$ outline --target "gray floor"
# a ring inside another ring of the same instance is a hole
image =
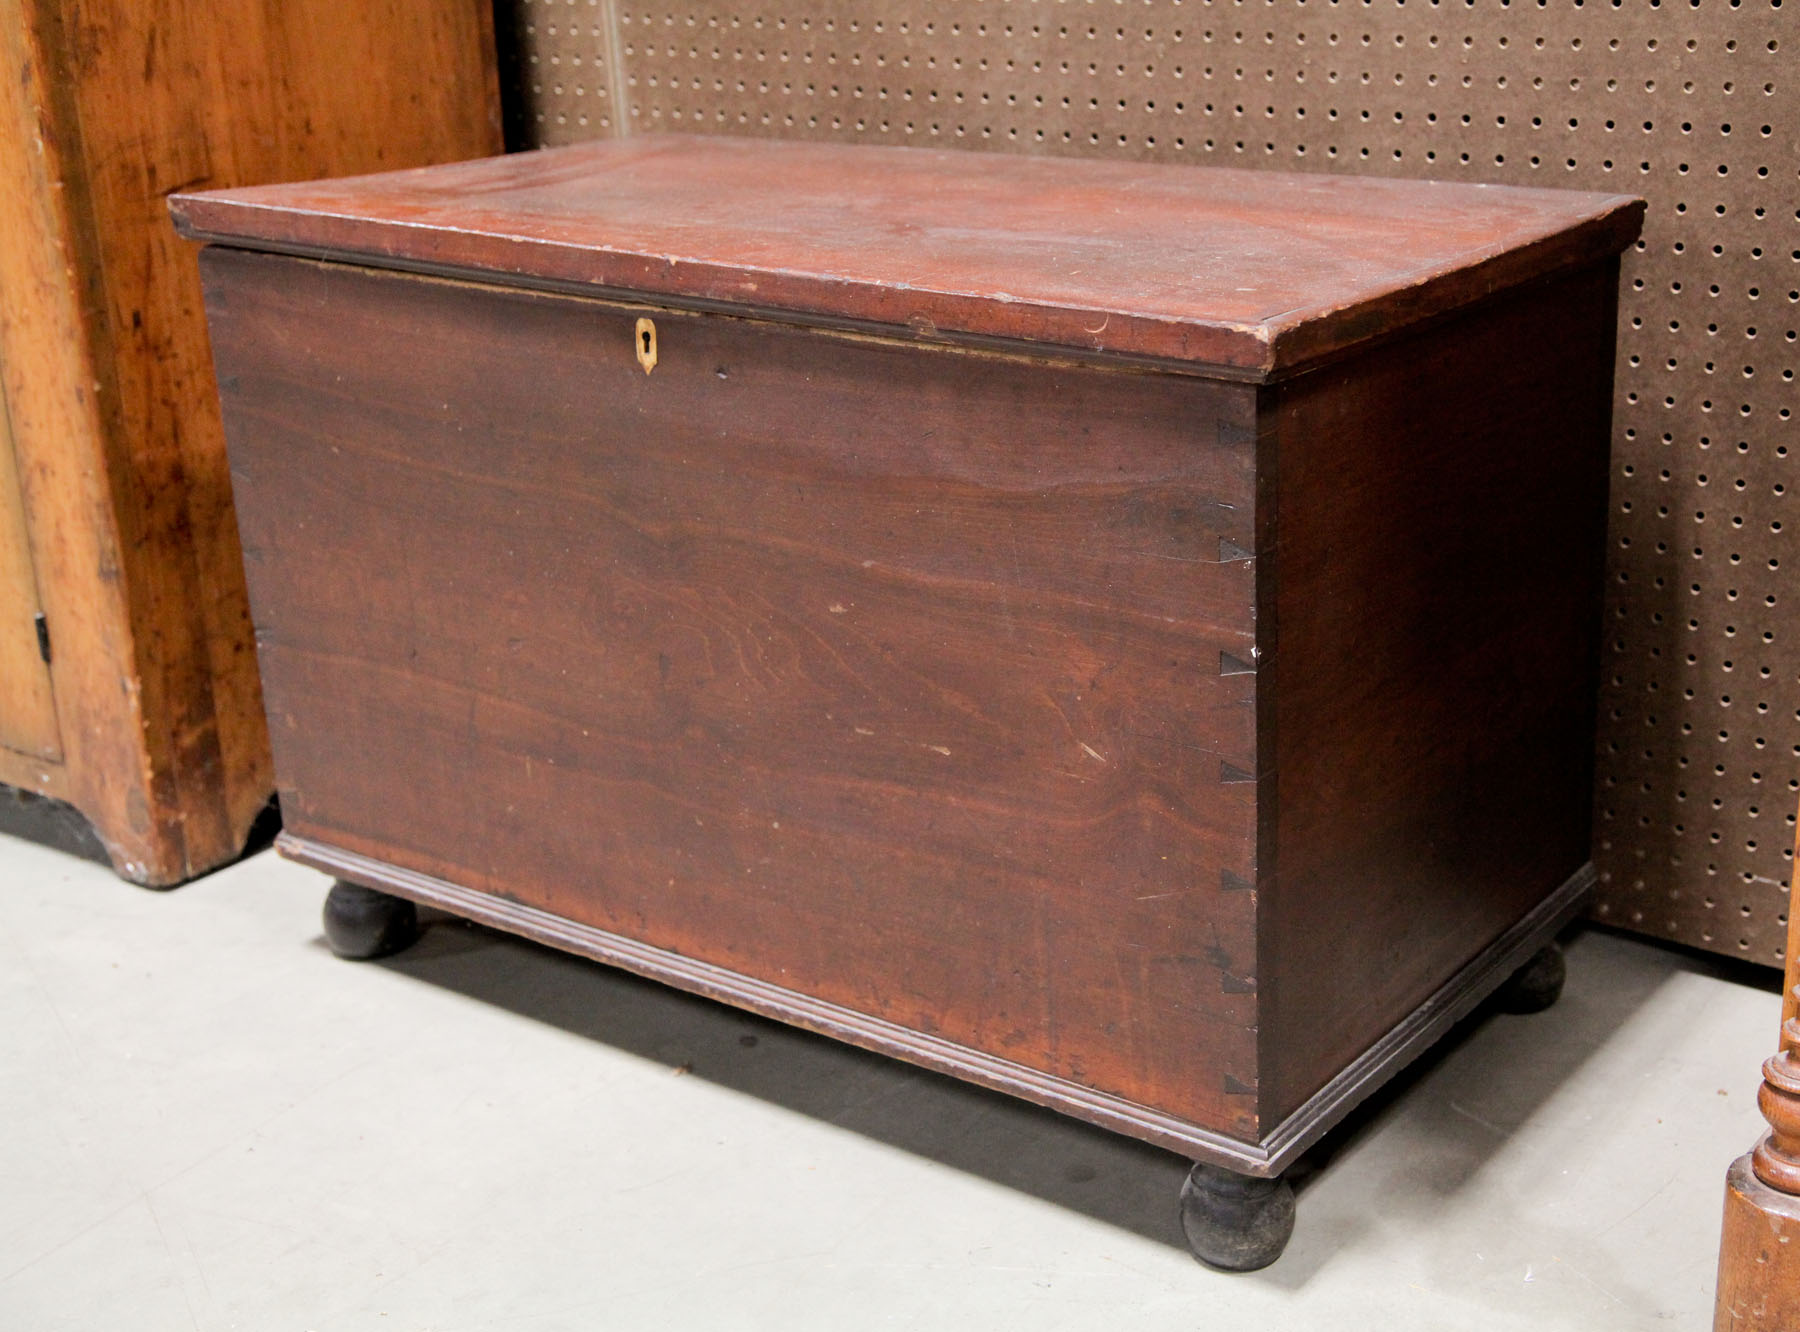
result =
[[[327,954],[316,923],[324,879],[266,854],[169,895],[143,892],[58,852],[0,838],[0,1329],[252,1329],[256,1332],[451,1329],[1133,1328],[1625,1329],[1708,1326],[1723,1170],[1758,1134],[1753,1092],[1778,1019],[1774,973],[1741,973],[1619,936],[1589,931],[1572,940],[1568,992],[1549,1014],[1472,1022],[1344,1134],[1301,1187],[1298,1231],[1286,1258],[1264,1273],[1232,1278],[1198,1268],[1180,1245],[1171,1213],[1184,1162],[1070,1121],[468,926],[440,919],[415,951],[385,964],[346,965]]]

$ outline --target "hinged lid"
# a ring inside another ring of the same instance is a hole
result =
[[[640,295],[657,302],[782,314],[851,327],[887,326],[927,337],[1031,344],[1207,367],[1248,378],[1268,377],[1547,273],[1613,256],[1636,238],[1645,205],[1631,196],[1491,186],[718,137],[649,137],[607,141],[366,177],[173,196],[172,207],[183,235],[232,245],[535,285]]]

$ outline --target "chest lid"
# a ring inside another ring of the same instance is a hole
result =
[[[1046,347],[1191,366],[1248,379],[1269,378],[1543,275],[1612,257],[1637,237],[1645,205],[1631,196],[1479,185],[719,137],[661,136],[622,139],[363,177],[173,196],[176,225],[190,239],[381,266],[760,314],[951,341]]]

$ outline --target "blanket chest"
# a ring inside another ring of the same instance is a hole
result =
[[[1281,1170],[1348,1108],[1511,976],[1514,999],[1554,995],[1550,941],[1586,890],[1618,253],[1637,235],[1641,203],[1597,194],[711,138],[638,138],[357,179],[177,196],[177,223],[198,240],[289,855],[337,876],[326,924],[340,951],[369,954],[404,943],[411,901],[424,902],[1029,1099],[1194,1158],[1182,1215],[1198,1254],[1221,1267],[1271,1262],[1292,1223]]]

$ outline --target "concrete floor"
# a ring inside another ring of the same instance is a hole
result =
[[[252,1329],[256,1332],[493,1329],[1120,1329],[1625,1329],[1709,1326],[1723,1171],[1757,1136],[1756,1071],[1776,1038],[1778,980],[1593,930],[1571,940],[1566,996],[1548,1014],[1471,1021],[1338,1137],[1302,1184],[1296,1238],[1276,1267],[1247,1277],[1218,1276],[1188,1258],[1172,1215],[1184,1161],[1062,1118],[441,917],[413,952],[379,965],[337,962],[319,938],[322,877],[264,854],[171,894],[146,893],[59,852],[0,838],[0,1329]]]

